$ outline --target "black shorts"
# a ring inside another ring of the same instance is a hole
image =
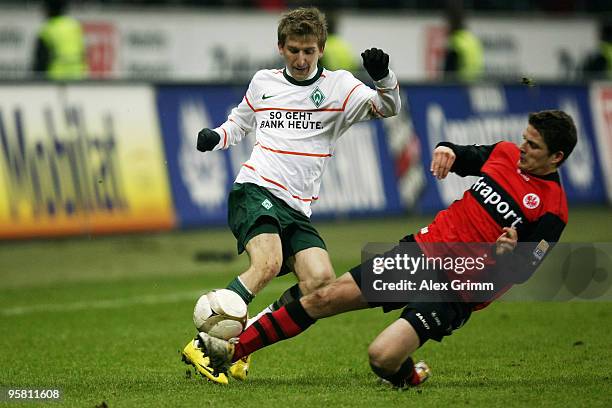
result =
[[[446,336],[451,335],[453,331],[463,326],[468,320],[471,315],[472,309],[472,304],[461,302],[408,302],[401,314],[401,318],[407,320],[415,330],[420,340],[420,345],[423,345],[427,340],[431,339],[440,342]]]
[[[408,321],[418,334],[422,346],[427,340],[432,339],[439,342],[446,336],[449,336],[452,332],[465,324],[470,317],[474,304],[460,301],[459,297],[454,301],[448,301],[448,294],[446,294],[447,298],[443,301],[413,302],[368,302],[370,308],[381,307],[385,313],[394,310],[404,308],[400,316]],[[349,271],[358,286],[361,288],[362,281],[361,276],[363,263],[356,266]],[[415,242],[413,235],[409,235],[401,239],[401,242]],[[412,255],[418,257],[421,253]]]

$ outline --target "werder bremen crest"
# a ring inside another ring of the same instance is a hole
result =
[[[325,96],[321,90],[320,90],[317,86],[314,91],[311,93],[310,98],[311,100],[318,109],[326,97]]]

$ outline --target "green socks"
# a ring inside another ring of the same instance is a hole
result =
[[[251,292],[242,282],[238,276],[230,282],[226,288],[238,294],[244,301],[247,305],[254,299],[254,295]]]

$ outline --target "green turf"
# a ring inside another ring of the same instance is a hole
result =
[[[256,353],[249,382],[233,382],[227,387],[216,386],[190,374],[179,358],[179,351],[193,334],[191,311],[199,291],[223,286],[248,263],[245,256],[224,262],[201,260],[204,255],[233,253],[235,243],[227,229],[146,235],[6,243],[0,244],[0,385],[21,388],[60,388],[63,394],[62,400],[49,406],[94,407],[105,401],[108,407],[228,406],[232,407],[269,406],[436,406],[593,406],[609,407],[612,400],[612,304],[600,302],[580,303],[497,303],[473,315],[468,325],[440,344],[431,342],[415,355],[428,361],[433,369],[433,379],[420,388],[401,392],[389,390],[377,383],[367,364],[366,347],[378,332],[398,316],[373,310],[354,312],[318,322],[312,329],[300,336]],[[394,240],[428,222],[428,217],[318,224],[328,244],[335,267],[340,274],[359,260],[360,247],[368,241],[382,242]],[[571,209],[571,221],[562,240],[575,242],[612,241],[609,208]],[[260,309],[293,282],[290,276],[275,280],[253,303],[252,311]],[[13,401],[6,406],[21,406]]]

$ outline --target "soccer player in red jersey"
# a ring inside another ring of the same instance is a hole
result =
[[[576,128],[571,117],[562,111],[548,110],[530,114],[520,147],[504,141],[491,145],[461,146],[446,142],[440,143],[433,152],[431,172],[438,179],[444,179],[451,171],[461,176],[480,176],[461,198],[436,215],[432,223],[415,234],[404,237],[401,241],[415,243],[425,252],[430,243],[492,243],[494,261],[471,278],[485,280],[502,262],[512,259],[503,269],[505,286],[501,285],[487,301],[472,299],[458,292],[452,301],[367,302],[362,289],[362,271],[372,259],[344,274],[329,285],[262,317],[242,333],[238,338],[228,342],[200,333],[200,348],[211,360],[211,367],[224,372],[231,363],[259,349],[301,333],[319,319],[358,309],[381,306],[386,311],[403,308],[400,318],[382,331],[369,347],[368,354],[371,368],[379,377],[397,387],[412,386],[422,383],[431,374],[425,362],[414,363],[410,355],[429,339],[440,341],[467,322],[472,312],[481,309],[513,284],[523,282],[531,276],[543,258],[547,248],[558,241],[568,219],[566,197],[556,169],[567,159],[577,142]],[[524,256],[507,256],[519,252],[516,248],[518,242],[524,242],[529,249]],[[450,276],[454,271],[444,271]]]

